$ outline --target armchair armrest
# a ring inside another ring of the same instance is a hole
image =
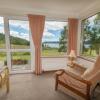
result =
[[[56,77],[57,76],[60,76],[61,75],[65,72],[64,69],[61,69],[55,72]]]
[[[9,91],[9,71],[8,67],[3,68],[0,72],[0,88],[5,85],[7,89],[7,94]]]

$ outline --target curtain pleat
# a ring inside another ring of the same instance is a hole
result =
[[[68,44],[68,52],[69,54],[71,50],[75,50],[75,53],[77,53],[77,41],[78,27],[78,19],[70,18],[68,20],[68,35],[69,39]]]
[[[38,75],[42,73],[41,57],[41,46],[43,33],[44,29],[45,21],[45,16],[39,15],[33,15],[29,14],[28,16],[30,29],[32,34],[32,37],[35,48],[35,71],[36,75]]]

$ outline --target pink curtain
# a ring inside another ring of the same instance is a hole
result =
[[[31,30],[33,41],[35,48],[35,71],[36,75],[38,75],[42,73],[41,57],[41,45],[43,32],[45,23],[45,16],[39,15],[33,15],[29,14],[28,16],[30,28]]]
[[[75,50],[75,53],[77,53],[77,39],[78,25],[78,19],[70,18],[69,17],[68,22],[69,28],[68,26],[69,30],[68,28],[69,37],[68,50],[69,48],[68,52],[69,54],[71,50]]]

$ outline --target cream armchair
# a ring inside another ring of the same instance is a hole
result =
[[[93,67],[88,68],[81,76],[79,76],[73,73],[66,70],[67,71],[63,70],[60,70],[56,72],[56,76],[55,89],[56,91],[58,88],[58,86],[61,86],[71,91],[78,96],[86,100],[91,100],[91,97],[90,99],[92,91],[98,82],[100,82],[100,57],[99,55]]]

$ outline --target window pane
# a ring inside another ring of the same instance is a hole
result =
[[[31,60],[31,57],[29,52],[13,52],[12,55],[12,70],[22,70],[20,69],[26,70],[30,70],[31,68],[31,62],[30,64]]]
[[[67,26],[67,22],[63,22],[51,21],[46,21],[45,25],[45,29],[43,34],[42,45],[42,56],[64,56],[65,55],[66,57],[67,47],[67,33],[68,29]]]
[[[3,17],[0,17],[0,49],[6,48],[5,47],[5,39],[4,28],[4,24]]]
[[[14,49],[25,49],[26,47],[26,49],[30,48],[29,34],[29,25],[28,21],[13,20],[9,20],[10,35],[11,48]]]
[[[7,65],[6,53],[4,52],[0,52],[0,69],[5,66]]]
[[[82,45],[83,43],[82,48],[82,55],[88,57],[95,58],[99,53],[100,55],[100,13],[97,14],[89,18],[82,21],[82,26],[83,24],[82,31],[83,40]]]

